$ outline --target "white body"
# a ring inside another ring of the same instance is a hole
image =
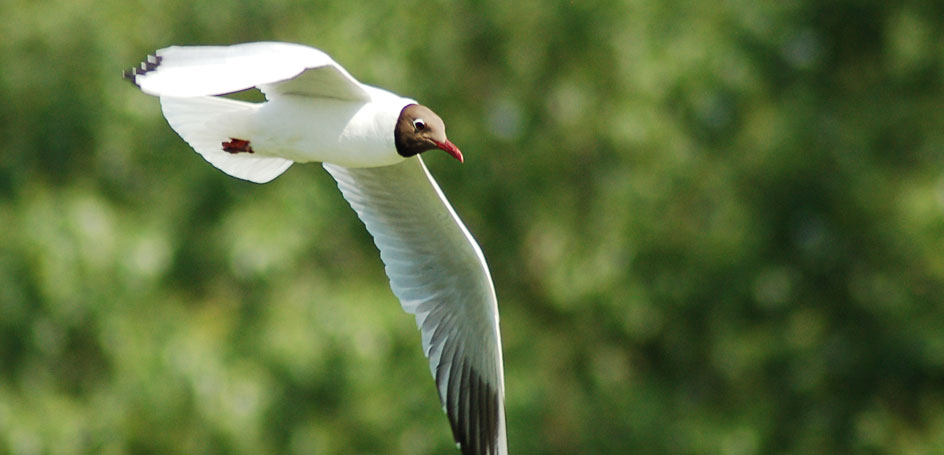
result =
[[[405,159],[396,152],[392,125],[396,122],[402,109],[413,101],[373,87],[368,87],[373,99],[369,102],[328,99],[321,99],[292,95],[283,96],[263,104],[251,115],[245,139],[250,141],[255,152],[261,155],[279,157],[298,162],[325,162],[348,167],[371,167],[397,164]]]

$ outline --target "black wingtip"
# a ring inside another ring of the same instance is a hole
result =
[[[145,61],[141,63],[138,67],[131,68],[123,72],[123,78],[128,80],[132,83],[139,86],[137,79],[138,75],[139,77],[157,69],[162,61],[162,57],[158,55],[148,55]]]
[[[161,56],[153,55],[147,55],[147,59],[144,63],[145,67],[147,71],[151,71],[157,68],[157,66],[161,63],[163,59]]]
[[[133,84],[137,85],[136,78],[134,73],[133,68],[131,69],[125,70],[122,75],[123,78],[127,80]]]
[[[450,377],[450,387],[459,387],[456,395],[449,393],[446,402],[447,412],[457,447],[462,455],[489,455],[498,453],[500,400],[498,391],[487,383],[482,375],[467,363],[463,362],[458,371],[450,371],[458,374],[456,383]]]

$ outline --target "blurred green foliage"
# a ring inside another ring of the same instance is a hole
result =
[[[944,5],[931,1],[603,1],[350,2],[5,0],[0,10],[0,454],[128,453],[455,453],[411,317],[399,309],[370,238],[319,165],[297,166],[269,185],[233,180],[202,161],[162,120],[158,102],[120,79],[120,73],[157,48],[175,44],[224,44],[262,40],[299,41],[325,50],[361,80],[421,100],[441,113],[468,160],[461,167],[443,155],[426,160],[487,254],[499,294],[505,350],[509,446],[515,454],[944,454]]]

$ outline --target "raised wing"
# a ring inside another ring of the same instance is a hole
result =
[[[347,168],[330,164],[323,165],[337,181],[341,191],[368,229],[380,251],[392,289],[406,311],[414,314],[422,335],[422,346],[429,360],[443,406],[450,420],[455,440],[464,455],[507,455],[502,359],[496,296],[488,270],[480,249],[447,201],[420,158],[416,156],[396,165],[376,168]]]
[[[226,46],[174,46],[158,50],[137,68],[126,71],[125,76],[141,88],[145,93],[158,96],[183,97],[218,95],[259,87],[270,97],[288,93],[299,95],[358,101],[370,101],[370,96],[363,86],[329,56],[320,50],[298,44],[271,42],[257,42]]]

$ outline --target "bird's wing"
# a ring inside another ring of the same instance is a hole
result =
[[[371,168],[348,168],[325,163],[324,167],[336,180],[343,195],[367,227],[380,251],[392,289],[406,311],[415,315],[422,337],[422,345],[437,385],[441,401],[450,421],[456,442],[464,455],[506,455],[503,371],[497,304],[494,288],[481,250],[457,216],[420,158],[416,156],[396,165]]]
[[[328,55],[319,50],[298,44],[271,42],[257,42],[226,46],[174,46],[158,50],[137,68],[126,71],[125,76],[141,88],[144,92],[152,95],[170,97],[187,97],[225,94],[258,87],[264,91],[269,98],[283,94],[289,94],[357,101],[368,101],[372,98],[362,85]]]

